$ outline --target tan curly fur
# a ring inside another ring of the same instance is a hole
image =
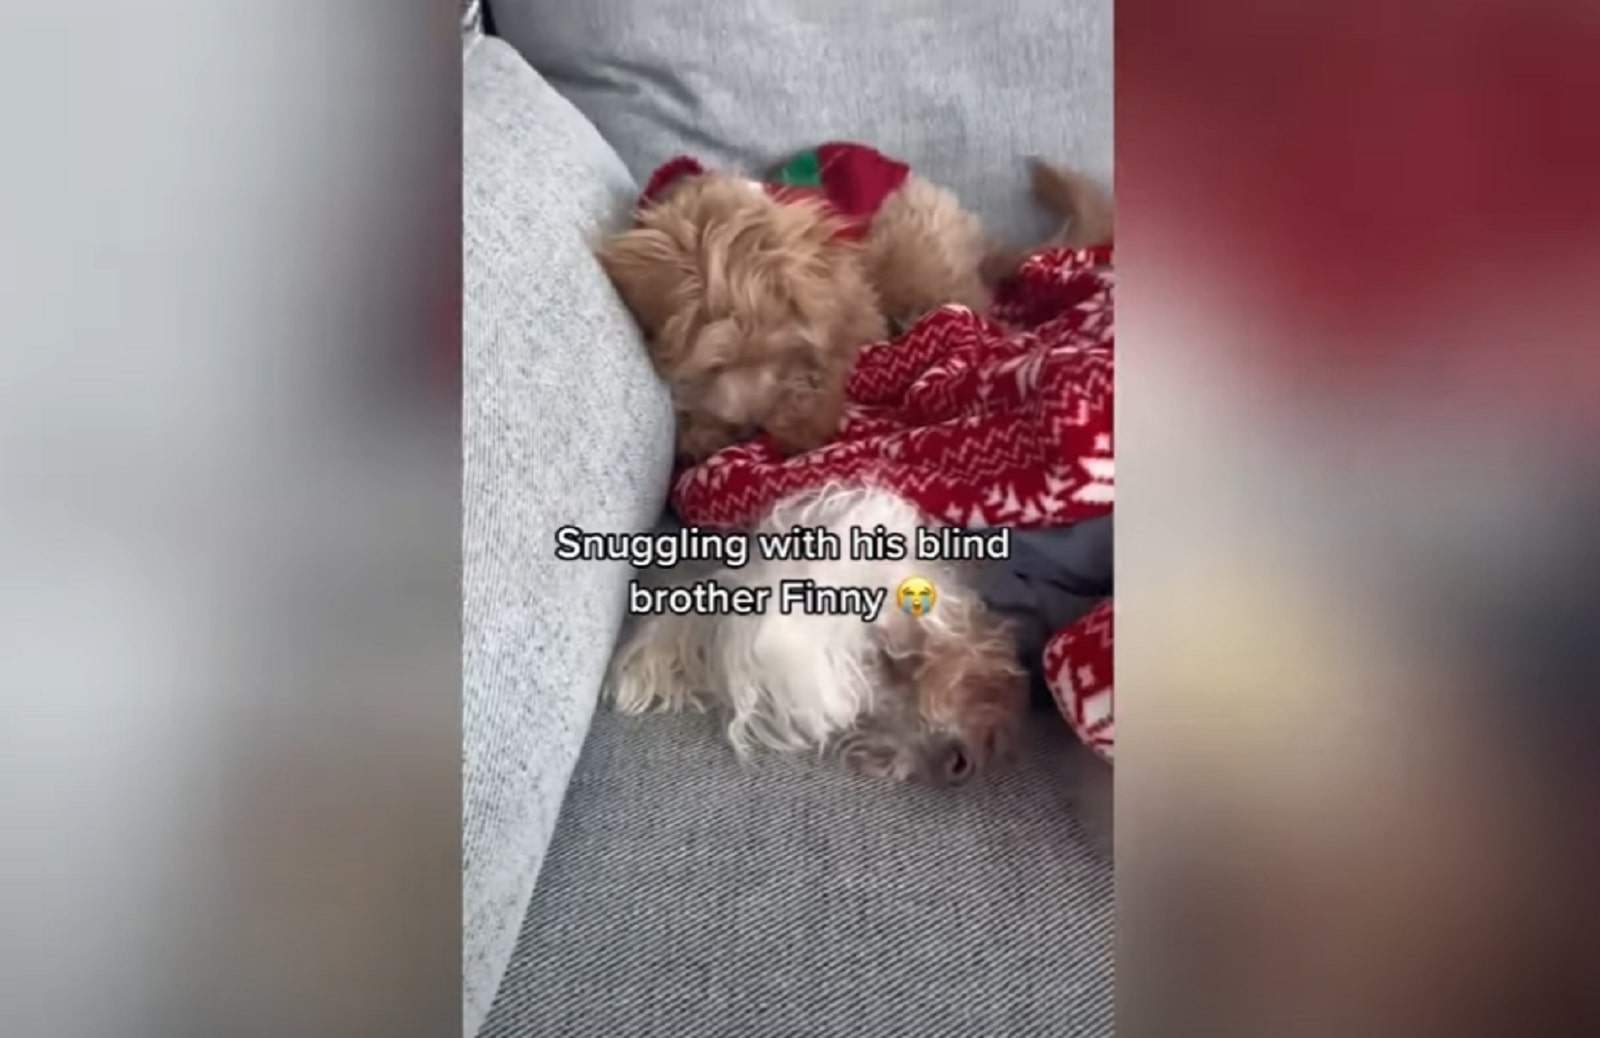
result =
[[[1062,223],[1060,228],[1046,240],[1027,247],[995,248],[983,260],[981,266],[984,279],[992,284],[1012,275],[1031,251],[1046,247],[1083,248],[1111,243],[1114,236],[1114,208],[1111,195],[1085,174],[1035,158],[1030,161],[1032,193],[1036,201]]]
[[[692,461],[765,430],[786,453],[800,453],[831,441],[842,420],[846,381],[859,348],[913,322],[938,306],[954,303],[981,311],[991,304],[991,286],[1014,272],[1027,250],[997,248],[951,192],[913,174],[880,207],[859,244],[839,236],[847,225],[819,200],[775,199],[754,181],[732,173],[703,173],[682,178],[637,214],[636,226],[603,242],[598,258],[643,329],[655,368],[670,386],[677,416],[676,451]],[[1110,200],[1088,177],[1035,160],[1032,185],[1038,201],[1065,222],[1062,231],[1044,244],[1087,245],[1110,239],[1112,229]]]
[[[776,202],[751,180],[713,172],[684,178],[660,199],[638,212],[637,226],[606,241],[599,250],[600,260],[645,332],[654,365],[670,386],[678,416],[678,453],[697,460],[763,429],[787,452],[802,452],[827,442],[837,430],[842,415],[845,381],[859,346],[888,336],[887,325],[863,267],[861,246],[838,238],[843,224],[816,202]]]
[[[988,308],[992,296],[980,273],[981,264],[990,247],[979,217],[963,209],[953,193],[913,174],[882,206],[871,223],[866,244],[866,270],[889,320],[898,327],[907,327],[928,312],[948,303],[958,303],[980,312]]]

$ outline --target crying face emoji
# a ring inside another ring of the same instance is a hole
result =
[[[937,598],[936,590],[930,582],[920,577],[911,577],[901,582],[896,593],[896,603],[902,611],[919,618],[931,612]]]

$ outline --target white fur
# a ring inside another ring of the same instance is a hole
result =
[[[755,531],[778,533],[799,526],[823,526],[840,537],[840,560],[790,561],[762,558],[754,543],[747,567],[718,569],[713,578],[727,586],[769,586],[774,589],[767,613],[746,616],[656,615],[646,617],[625,639],[614,660],[607,692],[619,710],[630,713],[722,706],[729,712],[728,737],[738,753],[747,754],[756,744],[784,750],[819,749],[851,727],[883,691],[882,654],[908,655],[920,634],[939,633],[955,636],[982,604],[955,564],[933,561],[854,560],[851,556],[851,530],[883,527],[904,537],[908,549],[914,549],[916,528],[931,525],[911,503],[891,492],[875,488],[833,486],[780,501]],[[781,614],[776,603],[779,581],[809,577],[821,585],[887,587],[886,604],[872,623],[853,615]],[[894,591],[901,581],[917,574],[935,583],[938,599],[927,617],[912,618],[895,607]]]

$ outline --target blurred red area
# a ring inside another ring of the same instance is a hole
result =
[[[1510,379],[1528,389],[1590,392],[1596,388],[1595,286],[1600,277],[1600,5],[1580,2],[1404,4],[1358,0],[1336,4],[1185,4],[1162,0],[1118,4],[1118,206],[1134,220],[1121,231],[1119,260],[1132,280],[1146,246],[1139,229],[1158,229],[1166,242],[1182,242],[1200,279],[1225,281],[1236,302],[1321,334],[1274,338],[1271,356],[1295,367],[1296,379],[1338,378],[1338,368],[1436,363],[1486,382]]]

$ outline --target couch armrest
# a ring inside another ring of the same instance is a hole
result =
[[[622,563],[557,562],[553,557],[553,530],[565,524],[606,531],[647,530],[663,509],[671,462],[672,416],[667,392],[651,370],[635,326],[591,253],[604,227],[625,220],[638,189],[609,144],[505,43],[486,36],[465,55],[463,224],[464,310],[463,467],[464,1033],[476,1033],[508,960],[593,710],[622,615],[628,568]]]

